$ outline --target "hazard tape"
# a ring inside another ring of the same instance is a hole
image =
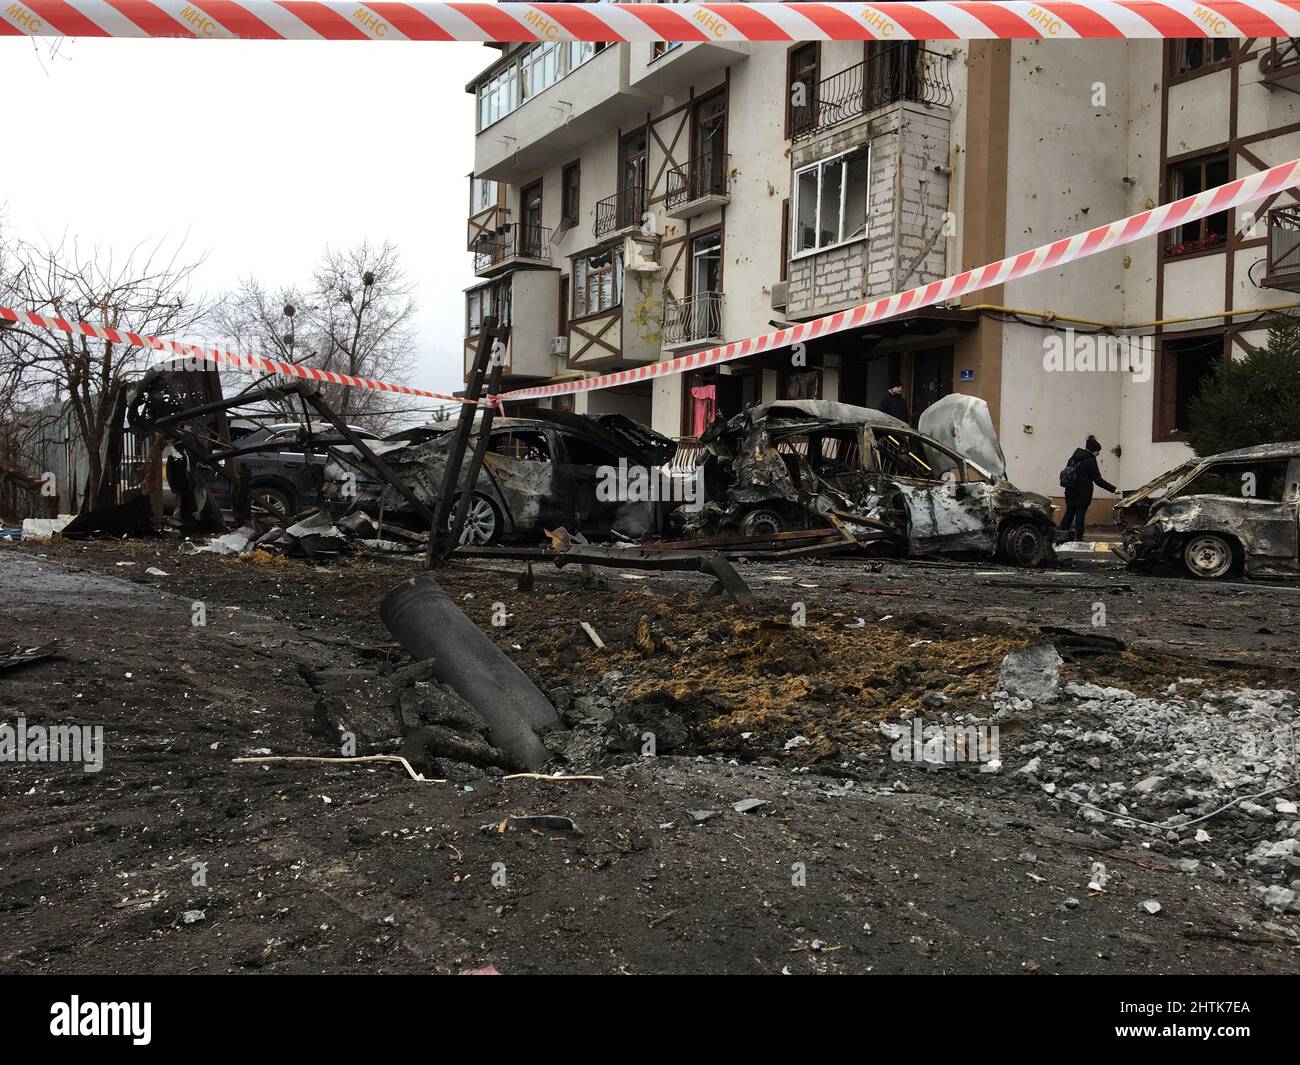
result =
[[[276,374],[302,379],[407,396],[435,399],[458,403],[471,402],[464,398],[371,378],[349,375],[264,357],[236,353],[172,338],[163,338],[82,322],[72,322],[63,318],[0,306],[0,323],[22,324],[49,331],[91,337],[107,342],[164,352],[173,358],[201,361],[256,374]]]
[[[744,340],[624,371],[550,385],[534,386],[485,397],[483,401],[501,409],[502,403],[598,390],[686,372],[776,350],[871,324],[1061,266],[1266,197],[1284,189],[1300,186],[1300,163],[1297,159],[1207,190],[991,263],[812,321]],[[0,322],[17,323],[165,352],[180,358],[197,359],[253,373],[277,374],[383,392],[466,403],[470,400],[374,379],[352,376],[262,357],[245,355],[167,338],[159,338],[0,306]]]
[[[1300,36],[1300,10],[1294,0],[1038,0],[967,0],[963,2],[801,3],[437,3],[339,0],[203,0],[0,0],[0,35],[87,37],[416,41],[798,41],[803,40],[1225,38]]]
[[[629,384],[728,362],[886,320],[909,311],[942,303],[975,291],[1052,269],[1165,231],[1194,220],[1261,199],[1283,189],[1300,185],[1300,158],[1222,185],[962,273],[799,325],[662,362],[572,382],[520,389],[495,397],[503,402],[547,397]]]

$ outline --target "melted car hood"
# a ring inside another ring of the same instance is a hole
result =
[[[969,459],[988,475],[998,481],[1007,480],[1006,461],[986,402],[976,397],[953,393],[931,404],[919,417],[917,427],[919,431]]]

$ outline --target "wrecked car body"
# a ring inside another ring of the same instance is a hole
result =
[[[488,546],[503,541],[540,541],[547,530],[566,528],[590,537],[635,539],[659,530],[671,503],[658,492],[620,494],[609,490],[612,475],[621,469],[655,475],[675,454],[676,443],[616,413],[589,417],[557,411],[537,411],[535,416],[496,418],[489,429],[487,448],[472,494],[461,543]],[[452,444],[451,423],[439,423],[402,431],[371,445],[399,478],[431,509],[437,502]],[[325,475],[324,496],[336,512],[356,507],[389,520],[411,517],[409,505],[392,487],[374,478],[362,456],[349,446],[332,447]],[[477,442],[477,426],[470,446]]]
[[[702,435],[708,451],[702,462],[706,503],[698,513],[683,515],[683,526],[699,531],[774,535],[790,530],[827,526],[886,530],[898,554],[938,553],[997,558],[1023,566],[1036,566],[1054,558],[1052,505],[1045,497],[1021,491],[1005,479],[1005,463],[984,402],[973,397],[952,395],[927,408],[919,431],[881,411],[828,401],[790,400],[752,407]],[[976,451],[987,466],[970,457]]]
[[[1114,553],[1131,565],[1179,568],[1197,578],[1216,579],[1243,572],[1252,576],[1298,577],[1300,568],[1300,442],[1286,442],[1235,450],[1191,461],[1162,475],[1126,497],[1113,509],[1125,541]]]

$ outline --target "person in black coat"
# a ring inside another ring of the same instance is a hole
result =
[[[1067,469],[1073,470],[1072,483],[1065,488],[1066,512],[1060,524],[1060,530],[1067,530],[1073,523],[1076,540],[1083,540],[1086,513],[1093,497],[1094,484],[1112,493],[1116,492],[1115,486],[1101,477],[1097,460],[1101,446],[1094,436],[1089,435],[1084,448],[1076,448],[1067,465]]]
[[[910,424],[908,407],[903,395],[904,389],[902,383],[895,383],[889,389],[886,395],[881,402],[879,409],[883,412],[904,422]]]

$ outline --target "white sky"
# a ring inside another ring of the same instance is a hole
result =
[[[417,290],[419,346],[414,386],[446,391],[461,386],[462,289],[474,280],[465,241],[469,173],[473,164],[473,101],[463,86],[497,54],[475,43],[61,40],[52,58],[50,41],[0,38],[0,98],[7,102],[10,132],[0,169],[0,204],[11,236],[33,239],[76,236],[83,246],[99,242],[124,251],[142,241],[185,238],[190,255],[207,254],[197,285],[213,296],[250,274],[271,285],[308,283],[312,267],[327,244],[344,248],[365,239],[395,242]]]

